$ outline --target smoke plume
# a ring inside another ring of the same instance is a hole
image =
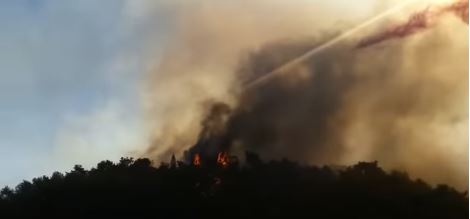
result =
[[[218,8],[217,13],[209,6],[201,8],[186,18],[191,20],[189,27],[184,25],[175,42],[149,79],[150,85],[145,94],[154,137],[146,154],[155,157],[168,158],[172,153],[181,154],[187,150],[213,154],[219,151],[228,151],[233,154],[238,154],[246,150],[254,151],[269,159],[288,158],[311,164],[349,164],[362,160],[377,160],[386,168],[405,170],[415,177],[419,177],[434,183],[449,183],[460,188],[467,187],[468,80],[468,29],[461,21],[448,17],[439,20],[433,29],[400,41],[390,41],[380,46],[355,51],[355,39],[342,41],[324,52],[288,70],[288,74],[273,78],[268,82],[248,90],[243,89],[243,83],[257,78],[320,44],[345,27],[324,23],[314,26],[324,20],[323,14],[305,16],[297,11],[279,7],[276,12],[284,13],[285,22],[277,26],[271,21],[272,17],[255,16],[252,12],[263,13],[263,2],[254,10],[239,10],[233,5]],[[229,24],[216,20],[222,15],[234,18]],[[310,28],[306,28],[305,19],[311,19]]]
[[[463,22],[468,23],[468,0],[460,0],[451,4],[443,6],[429,6],[425,9],[421,11],[415,13],[403,24],[397,25],[377,34],[367,37],[362,40],[358,43],[357,48],[361,48],[370,46],[384,41],[393,39],[398,38],[403,38],[424,30],[429,28],[435,25],[441,17],[447,14],[452,13],[461,18]]]
[[[189,3],[178,9],[179,17],[171,41],[165,50],[163,55],[148,76],[142,94],[148,122],[148,129],[153,137],[145,154],[157,158],[165,159],[173,153],[180,154],[195,144],[203,127],[203,121],[211,107],[211,103],[220,102],[232,106],[236,104],[238,97],[237,93],[240,88],[240,83],[237,71],[241,57],[249,51],[255,50],[270,42],[282,40],[286,41],[329,35],[338,31],[346,25],[336,20],[347,20],[356,21],[362,19],[359,12],[343,12],[339,17],[337,7],[324,1],[302,2],[287,5],[282,1],[261,1],[242,2],[236,1],[225,1],[221,3]],[[317,21],[328,17],[334,17],[336,19]]]

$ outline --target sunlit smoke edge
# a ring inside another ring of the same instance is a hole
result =
[[[385,18],[390,15],[395,13],[401,9],[419,0],[407,0],[388,9],[371,18],[349,30],[341,34],[326,42],[319,46],[312,49],[300,56],[288,62],[256,79],[244,85],[243,91],[247,91],[257,86],[258,86],[274,77],[283,73],[288,69],[321,52],[329,48],[339,42],[355,34],[359,31]]]

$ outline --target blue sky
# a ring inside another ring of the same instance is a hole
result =
[[[50,174],[52,170],[66,170],[71,168],[73,163],[82,163],[89,166],[99,160],[107,158],[114,159],[129,148],[108,148],[120,146],[101,146],[94,148],[97,143],[107,143],[112,144],[117,141],[126,143],[126,139],[113,133],[117,127],[121,127],[118,133],[130,135],[129,128],[139,126],[138,82],[141,78],[148,64],[145,57],[158,57],[158,48],[163,44],[170,20],[170,9],[144,17],[141,10],[145,8],[143,1],[96,0],[63,1],[57,0],[24,0],[19,1],[0,1],[0,185],[15,185],[21,180],[44,174]],[[82,155],[76,155],[68,150],[76,146],[67,139],[72,131],[82,135],[74,138],[84,138],[86,142],[81,142]],[[95,155],[98,150],[113,150],[117,153]],[[110,126],[115,126],[102,136],[101,130]],[[105,142],[96,138],[110,138],[115,138]],[[138,137],[134,136],[128,142],[133,141]]]

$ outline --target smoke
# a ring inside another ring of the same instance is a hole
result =
[[[385,167],[405,170],[418,177],[422,177],[432,182],[446,182],[465,188],[467,184],[467,159],[468,149],[467,134],[468,128],[467,103],[468,59],[466,38],[466,27],[460,27],[463,31],[449,38],[449,27],[442,27],[424,36],[366,51],[352,51],[347,43],[335,47],[294,69],[287,75],[275,79],[264,85],[241,95],[239,104],[228,121],[225,132],[230,134],[221,138],[231,138],[232,147],[253,150],[269,158],[277,158],[286,157],[314,164],[336,163],[347,164],[362,160],[379,160]],[[255,69],[270,59],[272,51],[264,53],[262,50],[248,65]],[[285,54],[286,46],[274,54]],[[450,22],[446,24],[456,28],[457,23]],[[300,46],[294,44],[291,49]]]
[[[358,43],[357,48],[361,48],[366,47],[388,40],[398,38],[403,38],[413,34],[427,29],[435,25],[439,19],[443,16],[447,14],[452,13],[461,18],[463,22],[468,23],[468,0],[459,0],[459,1],[443,6],[438,6],[432,5],[421,11],[415,13],[403,24],[397,25],[387,30],[371,36],[365,38]]]
[[[300,1],[295,4],[286,4],[282,1],[252,1],[248,2],[230,1],[214,3],[199,2],[187,3],[175,10],[179,18],[176,22],[176,27],[169,43],[160,59],[146,79],[146,85],[142,92],[148,125],[147,129],[151,131],[152,138],[148,149],[144,154],[157,158],[166,158],[173,153],[180,154],[196,143],[202,126],[201,122],[207,113],[210,106],[209,102],[223,102],[231,106],[235,105],[238,98],[236,94],[239,89],[239,83],[237,73],[235,69],[239,68],[240,57],[248,51],[261,47],[267,43],[282,40],[287,41],[325,34],[326,30],[334,33],[347,25],[340,20],[349,20],[353,22],[364,18],[363,12],[370,6],[350,11],[350,7],[355,5],[346,0],[339,0],[349,7],[339,8],[334,4],[317,1]],[[365,5],[371,0],[360,0]],[[339,26],[332,30],[332,25]],[[330,16],[336,19],[327,20]]]
[[[327,40],[348,26],[324,21],[338,12],[332,10],[330,15],[324,10],[318,10],[318,14],[304,13],[294,10],[307,7],[270,7],[269,12],[283,18],[281,23],[272,16],[264,17],[268,10],[265,2],[260,1],[247,10],[242,10],[240,4],[217,5],[215,13],[213,6],[197,5],[183,19],[182,25],[166,55],[149,77],[149,85],[144,92],[153,137],[146,155],[165,158],[171,153],[182,154],[184,150],[212,152],[225,149],[235,154],[248,150],[257,152],[266,158],[288,158],[311,164],[349,164],[361,160],[378,160],[384,167],[408,171],[413,177],[419,177],[434,183],[449,183],[460,188],[467,188],[468,81],[467,26],[457,19],[450,17],[440,20],[432,30],[400,41],[392,41],[362,50],[354,50],[356,39],[345,40],[314,57],[288,70],[288,74],[273,78],[268,82],[248,90],[243,90],[243,83],[260,77]],[[342,19],[352,18],[361,19],[356,15],[349,14]]]

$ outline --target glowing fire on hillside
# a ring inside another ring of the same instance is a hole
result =
[[[219,152],[217,156],[217,164],[222,165],[220,166],[225,167],[229,165],[229,157],[227,153],[228,152]]]
[[[194,156],[193,161],[193,165],[196,166],[200,166],[201,164],[201,159],[199,154],[197,152]]]
[[[210,161],[212,160],[205,160],[203,161],[203,158],[199,153],[195,153],[192,157],[192,165],[197,166],[201,166],[204,161],[205,164],[209,164],[210,166],[210,163],[214,164],[220,167],[228,167],[229,165],[238,163],[238,159],[235,158],[237,157],[232,156],[228,156],[230,155],[226,152],[219,152],[218,154],[217,152],[217,157],[214,156],[212,162]],[[208,157],[204,158],[204,159],[208,159],[206,158]]]

